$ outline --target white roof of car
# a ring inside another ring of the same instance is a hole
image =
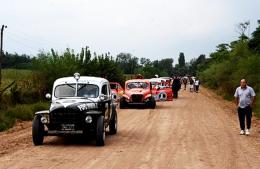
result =
[[[158,82],[165,81],[167,79],[159,78],[152,78],[148,80],[151,82]]]
[[[86,76],[81,76],[78,81],[78,83],[85,83],[94,84],[98,85],[105,82],[109,83],[108,80],[107,80],[103,78],[98,77]],[[57,79],[54,83],[54,86],[61,84],[70,83],[76,83],[76,79],[73,77],[63,77],[65,78],[61,78]]]

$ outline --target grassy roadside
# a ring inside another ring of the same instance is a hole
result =
[[[203,86],[211,90],[217,94],[217,95],[221,96],[224,100],[233,101],[234,101],[234,96],[227,93],[222,92],[224,91],[213,89],[207,86]],[[260,120],[260,94],[256,92],[256,103],[254,107],[253,108],[253,113],[255,117],[259,120]]]
[[[35,112],[49,108],[49,102],[41,102],[26,104],[18,104],[12,103],[11,94],[10,89],[3,94],[2,102],[0,108],[0,131],[6,130],[10,128],[14,125],[16,121],[22,120],[32,120],[33,117]],[[3,69],[2,72],[2,83],[1,87],[2,89],[9,85],[11,82],[16,81],[16,84],[26,92],[27,92],[28,89],[21,85],[25,80],[31,79],[32,75],[32,71],[31,70],[11,69]],[[15,98],[19,97],[16,95],[14,95]]]
[[[49,102],[37,102],[39,103],[31,104],[23,104],[12,106],[6,109],[2,110],[0,110],[0,131],[3,131],[13,127],[13,126],[17,120],[21,120],[23,121],[28,120],[32,120],[36,111],[45,110],[49,108]]]
[[[256,94],[257,95],[256,98],[256,104],[254,108],[253,109],[254,115],[258,118],[256,119],[260,120],[260,96],[257,92]]]
[[[2,84],[1,88],[3,88],[10,84],[11,82],[15,80],[16,81],[20,81],[26,79],[30,76],[32,75],[32,71],[31,70],[9,69],[3,69],[2,72]]]

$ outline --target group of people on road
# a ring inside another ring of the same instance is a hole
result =
[[[187,86],[187,84],[189,84],[189,88],[190,92],[196,91],[194,92],[198,93],[200,84],[200,80],[196,77],[190,77],[192,76],[187,77],[189,76],[185,76],[181,78],[181,82],[184,86],[184,90],[186,90]]]
[[[198,78],[189,76],[186,76],[182,77],[173,77],[172,87],[173,93],[174,98],[178,98],[178,93],[181,88],[181,87],[183,83],[184,89],[185,91],[187,88],[188,83],[189,84],[189,88],[190,92],[191,92],[195,91],[194,92],[198,93],[200,84],[200,80]]]

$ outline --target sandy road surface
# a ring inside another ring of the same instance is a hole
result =
[[[204,88],[200,93],[190,93],[187,91],[181,91],[179,99],[171,102],[158,103],[157,109],[153,110],[147,109],[133,109],[119,110],[119,132],[116,136],[107,136],[105,147],[96,147],[93,141],[87,141],[80,137],[77,141],[70,138],[48,137],[45,141],[45,145],[37,147],[33,146],[31,140],[31,130],[29,122],[18,124],[16,128],[4,133],[0,133],[0,168],[41,168],[48,169],[55,168],[70,169],[75,168],[106,169],[113,168],[117,169],[152,168],[160,169],[169,168],[219,168],[260,168],[260,131],[259,126],[254,123],[251,136],[249,137],[238,135],[239,130],[236,117],[232,105],[219,99]]]

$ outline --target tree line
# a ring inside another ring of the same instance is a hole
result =
[[[82,48],[80,53],[75,53],[73,49],[67,49],[61,54],[57,52],[53,49],[49,52],[41,52],[35,57],[30,57],[26,55],[10,54],[7,53],[4,58],[3,68],[31,69],[34,73],[33,82],[35,84],[37,93],[43,93],[51,90],[51,87],[54,80],[60,77],[67,76],[71,76],[74,72],[78,72],[84,75],[104,77],[111,81],[116,81],[123,83],[126,75],[142,74],[146,78],[150,78],[156,75],[163,76],[184,76],[186,75],[199,76],[202,82],[210,88],[217,89],[230,97],[232,94],[232,89],[236,86],[239,79],[243,77],[247,78],[250,83],[259,92],[259,84],[260,63],[259,59],[260,47],[260,21],[258,21],[259,25],[253,33],[251,37],[244,35],[249,24],[247,22],[238,24],[239,35],[238,39],[229,43],[223,43],[216,46],[216,51],[212,52],[207,58],[204,53],[186,63],[184,52],[180,52],[177,60],[175,61],[173,57],[170,57],[159,60],[151,60],[148,58],[139,58],[129,53],[121,53],[114,57],[109,53],[100,54],[92,53],[88,47]]]

